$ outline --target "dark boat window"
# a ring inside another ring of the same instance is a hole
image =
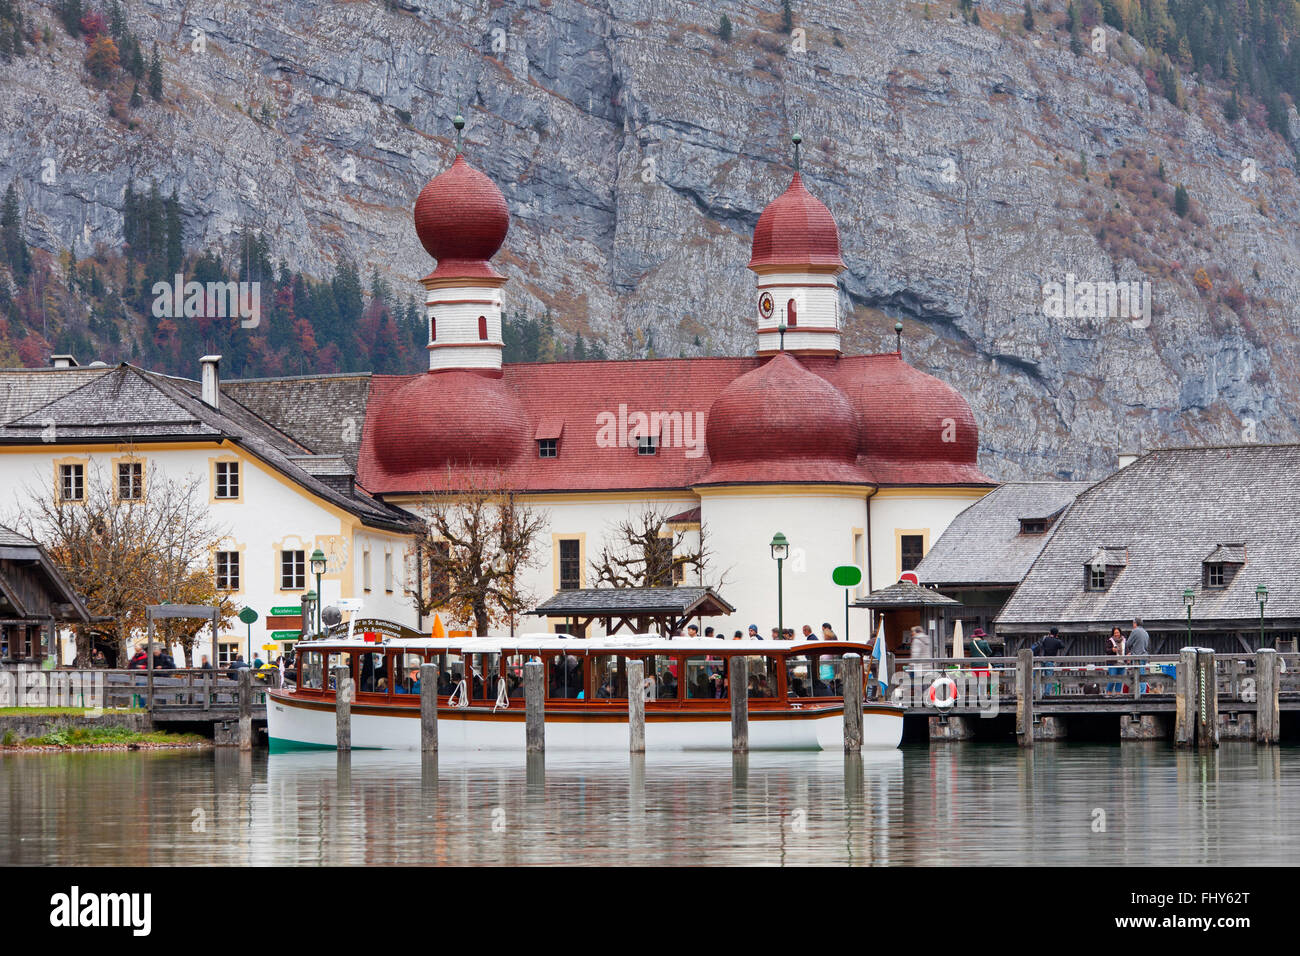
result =
[[[552,655],[548,663],[548,696],[557,699],[585,699],[586,675],[586,661],[577,655],[571,654]]]
[[[843,697],[843,660],[841,655],[815,655],[810,660],[810,672],[812,676],[812,697]]]
[[[677,658],[670,656],[656,656],[648,660],[647,667],[647,680],[653,678],[654,684],[654,693],[647,697],[648,700],[676,700],[679,696],[679,668]]]
[[[765,698],[775,698],[778,694],[778,665],[777,658],[769,656],[747,656],[748,678],[748,693],[750,698],[760,699]]]
[[[595,694],[596,699],[610,700],[615,699],[626,699],[628,695],[626,664],[626,659],[620,655],[598,655],[593,660],[596,689]]]
[[[367,652],[359,655],[358,668],[356,672],[357,685],[356,689],[358,693],[388,694],[389,676],[387,662],[385,656],[382,652]]]
[[[686,657],[685,668],[686,699],[727,699],[726,673],[726,663],[724,658],[707,656]]]
[[[301,687],[308,689],[319,690],[323,688],[323,653],[319,651],[310,651],[301,654]]]

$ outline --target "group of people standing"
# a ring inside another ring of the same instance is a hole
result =
[[[816,635],[812,627],[806,624],[802,626],[802,636],[800,640],[809,641],[826,640],[830,641],[839,640],[831,624],[824,622],[821,628],[821,636]],[[794,628],[771,627],[770,639],[776,641],[782,640],[791,641],[796,640]],[[749,624],[747,632],[736,630],[733,635],[732,640],[741,640],[747,638],[753,640],[764,640],[756,624]],[[712,627],[706,627],[703,634],[704,638],[726,639],[725,633],[716,630]],[[697,624],[687,625],[686,636],[693,638],[701,636]]]

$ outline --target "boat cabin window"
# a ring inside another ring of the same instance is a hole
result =
[[[585,699],[586,660],[576,655],[568,654],[566,655],[553,655],[548,662],[548,681],[549,695],[552,698]]]
[[[421,694],[420,679],[420,667],[423,661],[419,654],[399,651],[391,655],[391,673],[393,674],[392,693],[403,695],[417,695]]]
[[[628,695],[627,690],[627,682],[626,659],[619,655],[598,655],[593,660],[596,699],[626,699]]]
[[[468,656],[469,663],[471,700],[480,701],[492,701],[496,699],[499,676],[498,664],[499,654],[472,654]]]
[[[523,654],[512,654],[504,657],[502,664],[502,674],[507,683],[507,694],[509,699],[522,699],[524,695],[524,667],[530,656]]]
[[[810,664],[812,676],[812,697],[843,697],[843,658],[838,655],[818,655],[811,658]]]
[[[812,665],[809,659],[803,656],[794,656],[786,658],[786,679],[789,699],[809,697],[812,695]]]
[[[678,676],[679,670],[676,658],[669,656],[655,656],[647,661],[647,683],[653,677],[653,691],[647,694],[646,700],[678,700]]]
[[[360,654],[356,673],[357,687],[357,692],[384,694],[388,693],[389,683],[389,675],[386,657],[383,652],[369,652]]]
[[[747,656],[748,676],[748,693],[750,698],[775,698],[778,694],[778,663],[776,658],[768,656]]]
[[[335,669],[340,666],[349,667],[349,671],[353,674],[351,656],[347,654],[338,652],[325,652],[324,657],[324,676],[326,688],[330,690],[336,690]]]
[[[444,696],[448,696],[455,692],[458,685],[465,676],[465,665],[463,657],[455,652],[442,655],[442,665],[443,675],[440,679],[439,693]]]
[[[323,689],[323,653],[319,651],[311,651],[300,654],[300,666],[301,670],[300,687],[317,690]]]
[[[686,699],[719,699],[727,697],[726,672],[726,663],[724,658],[699,656],[685,658]]]

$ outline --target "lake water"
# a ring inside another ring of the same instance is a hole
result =
[[[1294,860],[1300,821],[1300,750],[1227,742],[1211,756],[1175,751],[1163,743],[1118,744],[1043,744],[1028,752],[997,744],[957,744],[849,758],[839,754],[584,756],[553,753],[530,763],[523,754],[441,754],[435,761],[400,752],[261,754],[161,752],[5,756],[0,759],[0,865],[487,864],[971,864],[1124,865],[1281,864]]]

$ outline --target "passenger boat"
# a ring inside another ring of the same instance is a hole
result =
[[[868,646],[850,642],[778,642],[641,635],[585,639],[553,634],[499,637],[430,638],[402,629],[405,636],[367,632],[354,637],[344,633],[298,643],[294,685],[266,692],[270,751],[336,747],[335,667],[348,666],[355,686],[350,719],[354,749],[418,749],[420,745],[420,664],[438,666],[438,738],[440,749],[525,749],[524,664],[539,659],[544,665],[545,747],[551,749],[628,749],[628,692],[640,692],[645,700],[645,743],[648,751],[730,750],[730,675],[735,657],[748,658],[749,746],[755,750],[835,750],[843,748],[843,654],[854,651],[870,664]],[[903,707],[874,699],[863,703],[863,749],[897,748],[902,738]],[[628,688],[627,663],[641,659],[645,677],[640,688]]]

